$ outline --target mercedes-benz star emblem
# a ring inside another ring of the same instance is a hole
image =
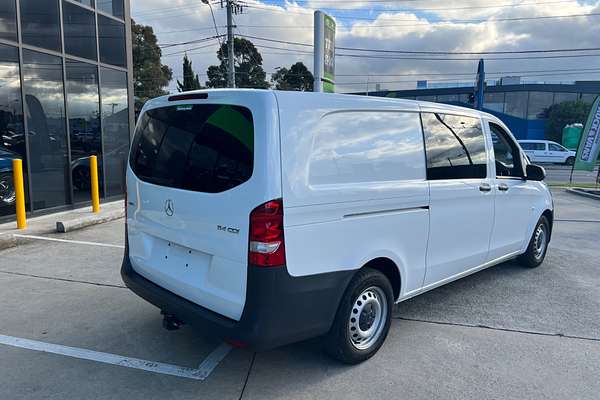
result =
[[[167,216],[172,216],[174,213],[174,207],[173,202],[171,199],[167,199],[165,202],[164,210]]]

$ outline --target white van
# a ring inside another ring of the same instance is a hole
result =
[[[261,350],[313,337],[324,335],[327,351],[344,362],[356,363],[371,357],[383,343],[388,332],[393,304],[516,256],[526,266],[535,267],[543,262],[552,231],[553,203],[542,168],[529,163],[505,125],[494,116],[469,109],[416,101],[344,95],[257,90],[207,90],[157,98],[146,103],[136,127],[127,172],[127,245],[121,272],[128,288],[162,310],[166,328],[177,328],[183,322],[214,333],[234,344]]]
[[[521,140],[518,142],[531,162],[538,163],[556,163],[568,165],[574,165],[576,157],[576,152],[568,149],[561,145],[555,142],[546,140]]]

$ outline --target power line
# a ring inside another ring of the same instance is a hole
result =
[[[575,0],[559,0],[555,1],[548,1],[536,2],[503,4],[483,6],[448,7],[433,7],[429,8],[417,7],[411,7],[399,9],[382,8],[380,9],[370,9],[370,11],[374,11],[384,13],[413,12],[449,11],[458,10],[485,9],[490,9],[509,8],[527,6],[535,6],[552,4],[577,3]],[[312,12],[300,12],[295,10],[274,8],[270,7],[265,4],[256,4],[248,3],[247,7],[258,10],[288,13],[294,13],[304,15],[312,15]],[[335,15],[335,19],[341,19],[362,20],[373,21],[378,18],[373,18],[357,16],[343,16]],[[345,11],[353,11],[357,8],[333,8],[327,7],[328,10]],[[273,7],[282,7],[273,5]],[[387,19],[393,21],[393,18]]]
[[[430,26],[436,24],[459,24],[482,23],[484,24],[502,22],[533,21],[552,19],[588,17],[593,17],[600,16],[600,13],[589,13],[587,14],[555,15],[551,16],[521,17],[492,18],[486,19],[466,19],[462,20],[456,19],[447,19],[436,21],[430,21],[422,23],[402,24],[387,24],[365,25],[357,25],[355,24],[350,27],[352,30],[357,29],[370,29],[393,28],[405,27],[426,26]],[[303,30],[313,29],[313,26],[300,26],[278,25],[245,25],[243,27],[261,29],[298,29]],[[402,20],[408,22],[414,21],[414,19],[409,20]]]
[[[411,54],[462,55],[473,55],[496,54],[521,54],[538,53],[571,52],[594,51],[600,50],[600,47],[582,48],[550,49],[546,49],[499,51],[466,52],[440,51],[422,51],[402,50],[370,49],[336,46],[336,49],[345,50],[368,52],[394,53],[399,54]],[[282,40],[268,38],[250,35],[242,35],[246,37],[262,41],[264,41],[294,45],[308,47],[313,47],[312,44]]]

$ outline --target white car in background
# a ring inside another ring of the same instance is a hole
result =
[[[532,163],[557,163],[569,165],[573,165],[576,157],[576,152],[569,150],[556,142],[544,140],[520,140],[518,142]]]

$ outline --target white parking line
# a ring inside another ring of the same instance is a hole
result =
[[[0,335],[0,344],[21,348],[66,356],[109,364],[152,372],[167,375],[169,375],[201,381],[207,378],[220,362],[230,351],[231,347],[224,343],[220,345],[210,353],[198,368],[192,368],[128,357],[85,349],[54,344],[38,341],[10,336]]]
[[[124,249],[123,245],[108,244],[104,243],[84,241],[72,240],[66,239],[52,238],[32,235],[14,234],[15,237],[21,238],[51,241],[60,242],[76,244],[89,245],[115,248]]]

